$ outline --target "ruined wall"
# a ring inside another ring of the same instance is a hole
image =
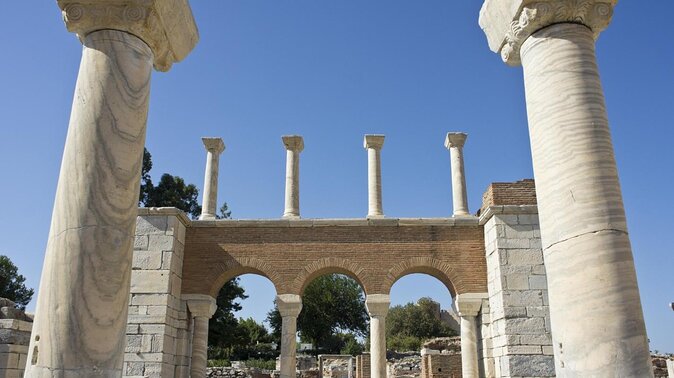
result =
[[[180,299],[186,226],[189,222],[183,213],[173,208],[139,209],[134,246],[129,313],[127,325],[127,345],[125,351],[124,376],[162,377],[189,377],[190,335],[190,323],[185,302]]]
[[[13,302],[4,298],[0,298],[0,377],[15,378],[22,377],[25,369],[32,327],[32,318],[28,316],[22,311],[16,309]]]
[[[365,353],[356,357],[356,378],[371,378],[370,367],[371,359],[369,353]]]

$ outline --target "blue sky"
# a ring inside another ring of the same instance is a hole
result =
[[[301,210],[304,217],[363,217],[367,211],[366,154],[361,144],[365,133],[384,133],[387,137],[382,153],[384,214],[393,217],[440,217],[452,215],[448,152],[442,147],[446,131],[463,131],[470,134],[464,151],[471,212],[478,209],[482,193],[491,181],[513,181],[532,176],[521,68],[509,68],[489,49],[477,22],[481,1],[402,0],[338,1],[191,0],[202,39],[192,54],[167,73],[154,73],[146,143],[154,159],[154,177],[168,171],[202,187],[205,160],[201,136],[222,136],[227,147],[221,159],[219,198],[228,202],[235,218],[274,218],[282,215],[285,157],[280,135],[302,134],[306,145],[301,160]],[[671,17],[674,3],[668,0],[650,0],[647,8],[640,1],[620,1],[612,23],[597,42],[597,55],[605,91],[651,348],[674,353],[674,312],[666,307],[674,298],[674,257],[671,239],[674,229],[667,217],[674,207],[668,193],[674,185],[673,153],[674,85]],[[79,40],[65,30],[55,1],[14,1],[3,5],[6,17],[0,25],[0,43],[3,47],[0,69],[0,197],[4,199],[4,212],[0,219],[0,253],[10,256],[33,288],[38,285],[81,50]],[[446,289],[433,278],[411,275],[394,286],[393,303],[405,303],[426,294],[450,304]],[[263,318],[274,292],[264,279],[244,277],[248,294],[260,300],[247,299],[243,315]]]

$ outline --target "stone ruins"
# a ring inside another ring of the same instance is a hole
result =
[[[227,280],[248,272],[263,275],[273,282],[283,320],[280,377],[295,377],[296,319],[302,308],[301,293],[311,279],[332,272],[354,277],[364,288],[371,329],[371,352],[354,360],[356,377],[386,377],[385,323],[390,301],[388,292],[397,279],[411,273],[428,273],[444,283],[455,299],[460,319],[462,377],[648,377],[653,375],[626,221],[595,54],[595,39],[609,24],[617,0],[486,0],[478,18],[489,45],[508,65],[523,67],[535,182],[495,183],[488,188],[477,216],[468,211],[462,151],[467,135],[463,133],[448,133],[445,146],[450,150],[454,216],[440,219],[401,219],[384,217],[380,166],[384,135],[365,135],[364,145],[368,156],[368,215],[360,219],[300,219],[299,157],[304,145],[301,136],[282,137],[287,153],[285,208],[279,220],[214,220],[219,158],[225,147],[219,138],[204,138],[207,157],[202,217],[192,221],[174,208],[137,209],[137,203],[152,70],[168,71],[172,64],[186,58],[199,39],[188,0],[57,0],[68,31],[76,33],[84,46],[60,175],[34,321],[25,359],[25,345],[7,348],[16,371],[25,367],[25,377],[205,377],[208,321],[215,309],[215,294]],[[432,372],[446,365],[431,355],[423,365]],[[20,322],[1,320],[4,328],[24,332]]]

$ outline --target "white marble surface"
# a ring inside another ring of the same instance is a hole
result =
[[[386,349],[386,318],[390,305],[390,296],[383,294],[369,294],[366,299],[366,307],[370,317],[370,348],[371,378],[386,378],[387,370]]]
[[[89,34],[84,40],[84,47],[58,185],[38,298],[26,377],[68,376],[73,377],[119,377],[122,371],[130,280],[133,239],[137,210],[141,164],[144,146],[153,54],[149,47],[138,38],[124,32],[105,30]]]
[[[463,148],[467,137],[467,133],[451,132],[447,134],[445,141],[445,146],[450,152],[451,171],[453,202],[453,212],[454,216],[462,216],[469,215],[467,195],[463,154]]]
[[[285,205],[283,218],[296,218],[300,216],[299,199],[299,168],[300,154],[304,148],[304,142],[302,137],[297,135],[282,136],[283,143],[286,150],[286,164],[285,187]]]
[[[524,43],[521,50],[525,84],[530,135],[540,218],[540,225],[548,282],[553,343],[555,350],[557,377],[604,376],[611,370],[625,377],[647,377],[652,375],[647,339],[615,160],[595,54],[593,32],[587,26],[566,23],[550,26],[533,34]]]
[[[367,151],[368,155],[368,217],[376,218],[377,217],[383,217],[382,195],[381,172],[381,152],[384,142],[384,135],[366,135],[364,139],[364,146]]]
[[[283,294],[276,297],[276,303],[282,318],[281,347],[280,364],[281,365],[280,374],[281,378],[296,378],[296,349],[297,327],[297,318],[302,308],[302,303],[300,295],[288,294]]]
[[[218,180],[219,172],[219,161],[221,153],[224,151],[225,147],[223,140],[220,138],[213,138],[203,137],[202,141],[207,152],[206,166],[205,170],[203,194],[202,212],[199,218],[201,220],[212,220],[216,219],[217,207]]]

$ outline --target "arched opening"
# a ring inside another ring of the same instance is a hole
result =
[[[245,368],[255,368],[267,370],[276,370],[276,360],[280,352],[280,339],[273,334],[266,317],[274,308],[276,289],[274,283],[264,275],[256,272],[237,275],[228,279],[218,288],[216,298],[217,308],[209,323],[208,348],[208,365],[214,367],[226,367],[233,364]],[[230,273],[224,277],[232,277]]]

